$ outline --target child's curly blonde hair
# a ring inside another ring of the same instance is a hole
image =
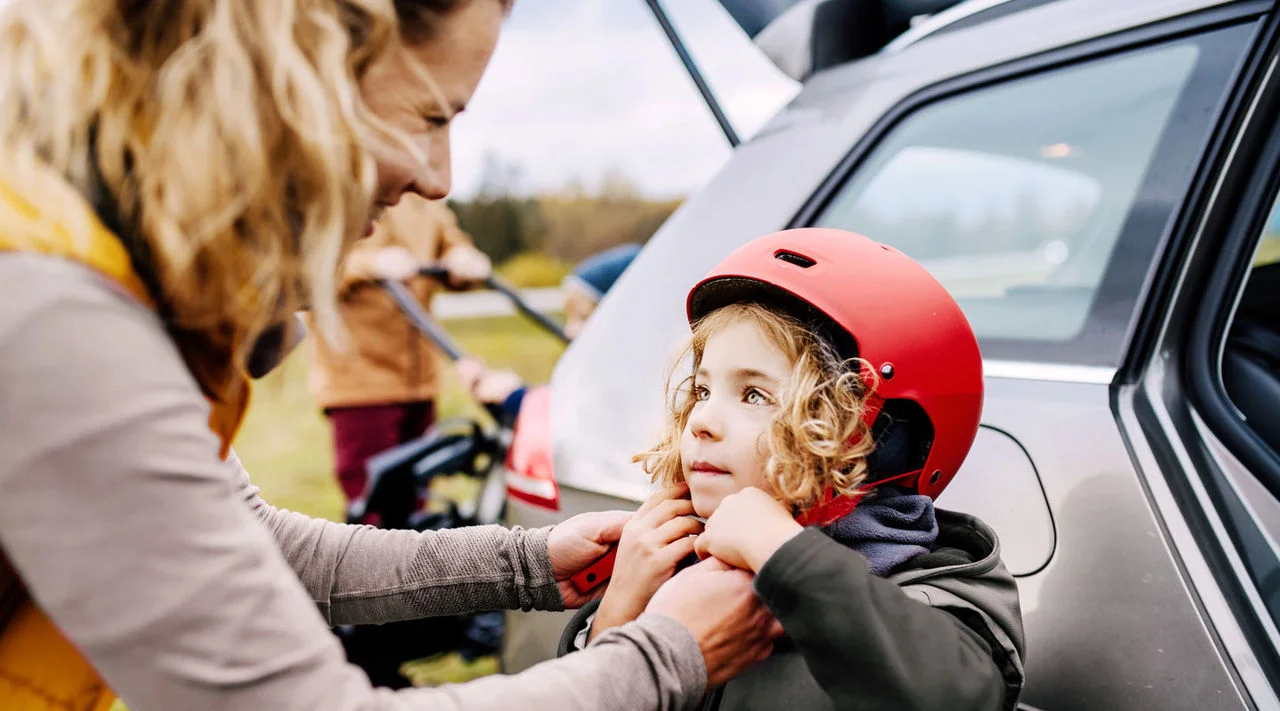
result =
[[[667,485],[684,481],[679,443],[695,403],[693,392],[694,378],[710,338],[730,325],[749,322],[756,326],[768,342],[784,354],[793,365],[791,380],[784,385],[768,436],[767,480],[773,495],[800,515],[817,505],[827,489],[839,496],[855,494],[867,476],[867,457],[874,448],[870,430],[863,418],[870,390],[861,373],[875,371],[860,359],[841,360],[829,343],[798,320],[757,303],[738,303],[719,308],[695,322],[691,339],[675,366],[691,354],[693,362],[688,374],[670,389],[668,428],[654,448],[633,456],[655,483]],[[674,367],[667,383],[675,379]]]

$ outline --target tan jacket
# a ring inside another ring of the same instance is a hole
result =
[[[453,213],[443,202],[434,202],[412,195],[407,195],[384,215],[373,235],[359,242],[347,258],[339,291],[339,312],[349,332],[348,352],[340,353],[326,345],[317,335],[310,338],[313,358],[309,387],[321,408],[400,403],[435,399],[438,389],[437,349],[411,325],[389,294],[374,282],[372,259],[380,248],[398,245],[407,249],[424,265],[440,260],[448,250],[459,247],[473,248],[469,235],[461,230]],[[420,276],[410,279],[407,285],[426,309],[440,286],[435,280]]]

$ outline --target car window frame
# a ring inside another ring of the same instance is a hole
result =
[[[1134,51],[1193,39],[1201,40],[1201,54],[1176,101],[1112,252],[1137,254],[1125,259],[1110,259],[1080,333],[1067,341],[1026,341],[979,337],[985,359],[992,362],[1072,367],[1072,379],[1108,382],[1125,361],[1139,312],[1185,200],[1197,178],[1197,169],[1203,160],[1248,51],[1225,40],[1211,39],[1215,33],[1254,33],[1257,19],[1271,6],[1264,2],[1244,2],[1167,20],[1006,63],[947,80],[915,92],[893,107],[863,136],[828,175],[793,218],[787,227],[806,227],[815,224],[850,181],[903,122],[922,109],[955,97],[970,95],[1026,77],[1041,76]]]
[[[1167,541],[1178,551],[1187,581],[1203,602],[1203,613],[1238,672],[1242,686],[1260,706],[1276,703],[1280,690],[1280,606],[1262,597],[1258,553],[1270,549],[1270,569],[1278,556],[1239,476],[1253,476],[1274,500],[1280,501],[1280,457],[1240,418],[1222,380],[1222,355],[1257,247],[1280,191],[1280,16],[1267,16],[1227,113],[1233,119],[1223,125],[1171,242],[1170,255],[1161,265],[1132,349],[1112,388],[1113,407]]]
[[[1276,501],[1280,501],[1280,452],[1273,448],[1241,418],[1225,386],[1222,370],[1222,359],[1240,301],[1247,286],[1256,251],[1273,210],[1280,204],[1280,78],[1273,75],[1280,70],[1280,57],[1274,65],[1261,114],[1274,116],[1272,133],[1258,147],[1255,163],[1247,172],[1246,182],[1237,190],[1220,199],[1215,211],[1232,214],[1220,241],[1214,245],[1217,257],[1206,280],[1181,353],[1187,399],[1205,426]],[[1253,577],[1259,574],[1249,556],[1266,532],[1253,520],[1218,466],[1203,466],[1197,471],[1241,556]],[[1280,624],[1280,601],[1269,601],[1274,623]]]

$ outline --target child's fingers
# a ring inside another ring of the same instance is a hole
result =
[[[656,528],[666,522],[678,517],[689,517],[695,513],[691,499],[669,499],[657,503],[647,514],[642,514],[646,523],[651,527]]]
[[[771,639],[776,639],[784,635],[785,631],[781,623],[776,618],[770,617],[770,621],[767,630],[767,636]]]
[[[681,498],[687,495],[688,491],[687,483],[681,482],[660,489],[649,496],[636,512],[638,517],[646,514],[659,504],[664,501]]]
[[[696,519],[689,516],[679,516],[660,525],[655,532],[657,542],[664,546],[684,537],[696,535],[703,531],[704,524]]]
[[[672,567],[676,566],[679,562],[689,555],[694,552],[697,537],[690,535],[675,540],[669,544],[664,548],[662,553],[665,563]]]
[[[705,536],[700,536],[696,539],[694,551],[700,559],[705,560],[711,557],[711,553],[709,549],[710,543],[710,539]]]

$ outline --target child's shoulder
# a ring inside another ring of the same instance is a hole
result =
[[[969,514],[942,509],[934,509],[938,527],[938,535],[931,550],[914,558],[898,568],[895,573],[932,569],[974,566],[978,568],[988,568],[991,564],[999,561],[999,546],[997,534],[990,526],[977,517]]]

